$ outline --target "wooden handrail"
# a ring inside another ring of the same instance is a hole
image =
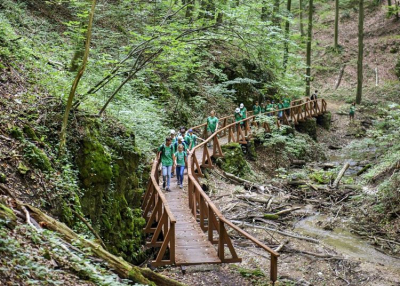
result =
[[[271,271],[270,278],[273,283],[277,280],[277,263],[278,253],[229,221],[223,215],[204,191],[197,180],[196,175],[196,170],[201,174],[200,166],[195,156],[196,150],[204,149],[203,158],[203,166],[205,159],[210,160],[213,155],[208,154],[207,144],[214,140],[214,153],[216,149],[215,144],[219,144],[217,135],[223,134],[226,135],[228,130],[229,139],[232,135],[232,129],[239,125],[241,122],[245,122],[245,132],[247,136],[248,124],[258,116],[254,115],[250,116],[245,119],[226,125],[227,119],[233,118],[232,115],[221,118],[220,120],[224,120],[224,126],[207,138],[200,144],[194,147],[189,153],[188,160],[189,196],[189,206],[192,210],[194,216],[197,217],[198,207],[200,214],[200,225],[204,230],[208,230],[210,243],[215,243],[213,236],[213,230],[217,230],[219,234],[218,247],[218,251],[221,261],[225,262],[240,261],[236,254],[225,229],[224,225],[227,225],[266,251],[271,254]],[[280,109],[269,112],[266,114],[275,114],[282,111],[284,122],[289,123],[285,110],[290,110],[290,117],[297,122],[301,114],[301,119],[312,116],[326,111],[326,103],[323,98],[316,100],[306,100],[299,103],[288,108]],[[224,248],[225,242],[228,246],[232,255],[232,259],[225,259]],[[243,135],[242,129],[238,126],[237,141],[240,141],[239,137]],[[207,123],[193,127],[191,129],[207,126]],[[208,219],[208,227],[205,227],[204,220],[206,216]],[[266,131],[271,130],[266,122]],[[277,119],[277,124],[279,128],[279,119]],[[321,101],[321,110],[318,102]],[[209,161],[208,165],[213,165]],[[218,217],[218,221],[214,220]],[[216,223],[219,225],[217,228]]]
[[[314,102],[320,100],[320,99],[310,101],[309,98],[301,98],[303,99],[298,99],[291,102],[291,106],[288,108],[279,109],[268,112],[266,111],[262,113],[264,114],[269,113],[273,113],[285,110],[291,109],[296,107],[303,106],[307,103]],[[228,119],[234,119],[234,115],[227,115],[218,119],[220,121]],[[193,129],[197,129],[208,126],[207,125],[207,123],[203,123],[201,124],[190,128]],[[248,114],[252,114],[254,112],[252,111],[248,111]],[[245,119],[241,121],[246,121]],[[246,119],[249,118],[248,116]],[[252,115],[249,116],[252,117]]]

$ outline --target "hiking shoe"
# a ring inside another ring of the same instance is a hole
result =
[[[179,186],[181,190],[182,188],[183,190],[183,185],[182,184]]]
[[[170,188],[167,187],[166,190],[166,192],[171,192]]]
[[[171,178],[174,178],[174,174],[171,174]]]

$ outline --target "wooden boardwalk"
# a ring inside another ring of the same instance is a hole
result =
[[[197,178],[203,177],[202,168],[214,168],[212,158],[223,157],[221,146],[229,142],[237,142],[245,145],[251,134],[251,126],[255,123],[256,117],[251,115],[243,121],[246,128],[236,130],[236,124],[231,116],[220,118],[220,127],[218,131],[206,139],[206,124],[193,127],[198,133],[202,133],[206,140],[194,148],[188,155],[188,167],[185,171],[185,189],[179,189],[176,178],[171,178],[171,192],[165,192],[161,190],[160,163],[156,158],[152,168],[150,180],[142,203],[143,215],[147,223],[144,232],[149,234],[146,246],[159,248],[158,254],[151,264],[158,266],[174,264],[179,265],[212,264],[241,262],[241,260],[237,255],[233,244],[227,232],[227,228],[232,229],[269,253],[271,258],[270,279],[273,283],[277,280],[277,261],[279,254],[226,219],[202,189]],[[288,109],[283,109],[283,116],[280,120],[276,119],[275,123],[278,128],[282,125],[295,125],[308,118],[319,116],[327,111],[327,104],[322,98],[314,101],[298,101]],[[257,123],[259,128],[263,128],[265,132],[271,132],[272,127],[266,121]],[[208,148],[207,144],[213,142],[213,148]],[[274,111],[272,115],[276,115],[278,111]]]
[[[188,199],[188,195],[187,191],[178,187],[176,177],[171,179],[171,192],[164,193],[169,205],[169,206],[176,219],[175,230],[176,234],[175,255],[175,264],[178,265],[214,264],[220,264],[221,261],[215,248],[201,228],[192,214],[190,209],[187,203]]]

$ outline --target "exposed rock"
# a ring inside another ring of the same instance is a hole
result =
[[[308,134],[312,139],[317,140],[317,130],[316,126],[317,120],[314,118],[308,118],[303,121],[300,121],[296,127],[295,127],[297,131]]]

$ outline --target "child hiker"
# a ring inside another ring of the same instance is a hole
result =
[[[187,133],[185,138],[185,142],[188,144],[188,150],[191,150],[196,146],[197,142],[197,136],[194,134],[192,129],[189,129]]]
[[[187,154],[188,153],[184,152],[184,148],[182,144],[181,144],[179,145],[178,146],[178,150],[174,155],[174,159],[176,167],[177,178],[177,182],[180,188],[182,189],[183,187],[183,179],[185,167],[187,164]]]
[[[167,137],[165,142],[166,143],[161,145],[158,149],[158,157],[161,161],[162,167],[163,185],[163,189],[164,189],[168,192],[170,192],[170,184],[171,172],[174,166],[174,148],[172,144],[172,139],[169,137]]]

